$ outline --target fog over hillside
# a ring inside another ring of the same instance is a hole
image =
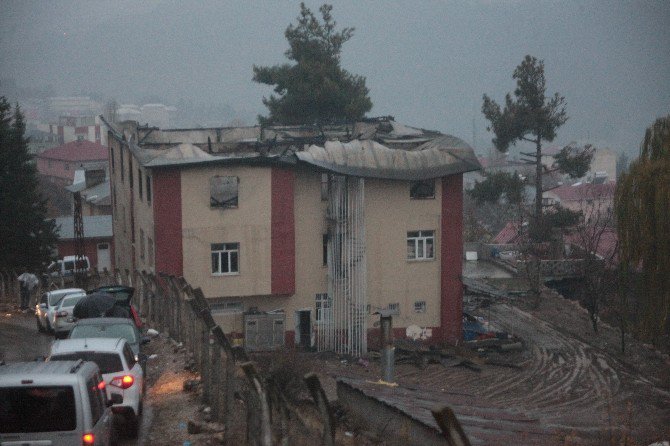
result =
[[[560,92],[567,99],[569,121],[559,132],[556,145],[577,141],[588,141],[635,155],[645,128],[660,116],[670,114],[670,2],[660,1],[616,2],[607,4],[597,1],[426,1],[363,2],[347,0],[335,2],[333,14],[340,27],[355,26],[355,36],[343,46],[342,67],[366,77],[374,107],[369,115],[393,115],[400,122],[454,134],[475,145],[482,152],[489,148],[491,138],[480,110],[484,92],[502,102],[505,93],[515,89],[511,74],[526,53],[545,60],[548,92]],[[284,31],[300,11],[298,2],[178,1],[79,1],[45,2],[4,0],[0,17],[0,79],[14,79],[19,88],[43,95],[86,95],[140,105],[143,99],[157,99],[169,105],[183,104],[205,116],[189,116],[184,120],[196,124],[211,115],[224,126],[232,121],[253,124],[257,114],[265,113],[261,98],[271,92],[270,88],[252,82],[252,64],[267,65],[286,62]],[[307,5],[316,11],[320,3],[308,0]]]

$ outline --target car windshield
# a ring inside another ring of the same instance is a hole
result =
[[[100,369],[101,373],[104,374],[119,372],[123,371],[123,367],[119,353],[108,353],[88,351],[65,353],[51,356],[49,360],[60,361],[69,361],[81,359],[85,361],[92,361],[96,363]]]
[[[58,304],[63,298],[68,293],[55,293],[49,295],[49,304],[50,306],[54,306]]]
[[[68,295],[64,298],[63,299],[60,304],[60,308],[69,307],[73,307],[80,300],[87,295],[85,294],[78,294],[74,295]]]
[[[128,324],[107,324],[103,325],[78,325],[73,328],[69,336],[71,339],[84,338],[121,338],[125,339],[132,344],[137,343],[137,339],[135,331],[132,325]]]
[[[77,424],[75,400],[73,388],[69,386],[24,386],[20,387],[12,387],[0,388],[0,433],[21,433],[44,432],[71,431],[75,429]]]

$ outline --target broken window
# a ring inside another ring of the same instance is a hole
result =
[[[229,274],[239,274],[239,243],[219,243],[211,245],[212,274],[218,274],[222,275]]]
[[[331,319],[332,305],[332,301],[327,293],[317,293],[315,296],[315,305],[316,309],[315,316],[315,320],[318,322]]]
[[[410,188],[410,199],[431,199],[435,197],[435,180],[425,180],[423,181],[416,181],[411,183]]]
[[[210,206],[213,208],[237,208],[238,204],[238,188],[239,178],[235,176],[215,176],[210,178]]]
[[[434,231],[430,230],[422,230],[420,231],[415,231],[407,232],[407,259],[412,260],[425,260],[434,258]]]
[[[417,313],[425,313],[426,311],[426,302],[424,301],[415,301],[414,304],[414,312]]]

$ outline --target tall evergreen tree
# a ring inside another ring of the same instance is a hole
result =
[[[52,220],[46,221],[46,204],[38,191],[37,170],[28,151],[28,141],[25,137],[25,120],[17,104],[12,114],[11,106],[5,97],[0,97],[0,207],[2,214],[0,221],[0,269],[20,271],[21,270],[39,271],[50,261],[57,237],[55,224]]]
[[[284,34],[290,46],[285,53],[286,57],[296,63],[263,67],[254,65],[253,69],[255,82],[274,86],[275,95],[262,99],[269,112],[267,117],[259,116],[260,124],[312,124],[321,125],[335,122],[352,121],[362,118],[372,107],[364,77],[351,74],[340,67],[340,56],[342,45],[352,37],[354,28],[345,28],[340,31],[335,30],[336,24],[331,15],[332,6],[325,4],[320,7],[322,22],[301,2],[300,15],[297,19],[297,24],[288,26]]]
[[[639,329],[642,338],[654,341],[669,330],[670,306],[670,235],[670,116],[658,119],[647,131],[641,145],[639,157],[631,163],[628,172],[622,174],[617,184],[615,202],[621,261],[625,272],[639,270],[641,277],[638,282],[641,288],[638,292],[639,300]]]
[[[535,152],[521,152],[535,167],[535,193],[534,212],[531,222],[534,229],[531,233],[537,242],[548,232],[544,229],[542,206],[543,182],[542,143],[554,141],[557,131],[568,119],[565,109],[565,98],[556,93],[550,98],[546,97],[546,84],[544,70],[544,62],[528,55],[516,68],[513,74],[517,84],[513,97],[508,93],[505,98],[505,103],[503,109],[485,93],[483,97],[482,112],[490,123],[488,130],[493,131],[495,135],[493,142],[498,151],[507,152],[510,146],[523,141],[531,143],[535,146]],[[568,145],[555,158],[556,170],[574,177],[583,176],[590,165],[592,154],[591,149],[581,150]]]

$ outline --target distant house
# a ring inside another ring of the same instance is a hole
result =
[[[564,185],[545,192],[543,198],[547,204],[559,204],[563,207],[575,211],[581,211],[587,219],[594,217],[597,214],[611,213],[614,205],[614,196],[616,185],[614,182],[601,183],[597,184],[580,182],[572,185]]]
[[[108,149],[100,144],[84,140],[71,142],[44,151],[36,156],[38,172],[47,177],[57,184],[64,186],[72,183],[74,178],[74,174],[77,169],[102,169],[108,172]]]
[[[162,272],[184,277],[193,287],[200,287],[214,310],[214,317],[227,332],[256,332],[258,325],[241,317],[244,313],[268,312],[284,314],[286,319],[276,321],[286,343],[359,355],[366,350],[367,337],[375,334],[376,311],[383,309],[393,313],[394,336],[403,337],[416,333],[428,341],[459,341],[462,335],[463,173],[481,168],[470,146],[457,137],[405,126],[387,117],[321,129],[308,126],[244,127],[164,130],[126,122],[117,127],[109,124],[110,160],[116,264],[122,269]],[[240,317],[228,318],[231,311]]]
[[[94,268],[101,272],[106,268],[109,272],[115,267],[114,260],[114,247],[112,221],[112,215],[101,215],[97,216],[83,216],[84,243],[84,253],[89,259],[92,269]],[[54,218],[58,231],[58,239],[57,244],[58,256],[61,258],[68,255],[75,255],[74,217],[70,216]]]

